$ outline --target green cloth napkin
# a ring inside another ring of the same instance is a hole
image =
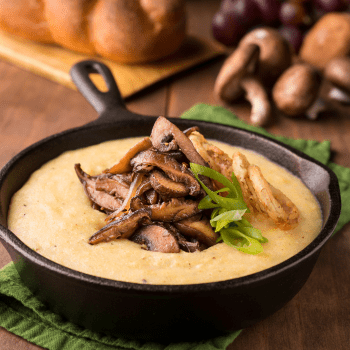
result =
[[[239,335],[241,331],[233,332],[229,335],[216,338],[202,342],[162,344],[115,338],[90,331],[68,322],[50,311],[39,301],[33,295],[21,281],[12,261],[0,271],[0,325],[9,331],[24,338],[33,343],[51,350],[107,350],[118,349],[123,350],[127,349],[134,350],[225,350],[230,343]],[[230,125],[258,132],[262,134],[279,140],[302,151],[333,169],[339,179],[343,204],[341,216],[336,231],[350,220],[350,169],[345,168],[329,162],[330,156],[330,143],[326,141],[320,143],[315,141],[290,139],[280,136],[273,136],[261,128],[252,127],[240,120],[230,112],[222,107],[200,104],[195,106],[183,114],[182,118],[207,121]]]

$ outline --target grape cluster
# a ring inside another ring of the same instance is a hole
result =
[[[291,44],[294,48],[296,52],[298,52],[306,32],[318,19],[328,12],[343,11],[349,11],[350,0],[222,0],[219,9],[213,18],[212,25],[213,37],[220,42],[228,46],[232,46],[236,45],[243,35],[251,29],[261,25],[266,25],[276,27],[280,32]]]

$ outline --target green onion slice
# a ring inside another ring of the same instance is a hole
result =
[[[242,252],[250,254],[260,254],[263,250],[262,244],[268,241],[262,234],[260,230],[253,227],[243,215],[249,212],[249,208],[244,201],[240,185],[235,175],[232,173],[231,181],[220,173],[210,168],[196,164],[190,162],[190,169],[207,194],[200,202],[198,206],[199,209],[213,209],[211,216],[210,224],[220,235],[217,242],[223,242],[230,246],[234,247]],[[206,176],[221,183],[225,187],[217,191],[213,191],[206,187],[199,177],[199,175]],[[219,194],[223,192],[227,192],[226,198]]]

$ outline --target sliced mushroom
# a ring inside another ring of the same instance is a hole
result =
[[[174,222],[174,226],[186,237],[190,237],[194,238],[208,246],[212,246],[215,245],[218,238],[218,234],[214,231],[210,224],[209,220],[205,216],[201,217],[197,215],[190,218],[176,222]]]
[[[145,206],[149,206],[149,205],[145,200],[143,197],[139,196],[134,196],[130,201],[130,210],[132,211],[136,211],[142,209],[147,207]]]
[[[145,177],[140,185],[139,185],[135,194],[135,196],[139,196],[151,189],[152,189],[152,187],[151,182],[149,177],[146,178]]]
[[[329,62],[326,66],[324,72],[324,76],[327,81],[331,84],[331,88],[328,93],[328,98],[335,101],[345,104],[350,104],[350,57],[336,57]]]
[[[152,147],[152,143],[149,137],[146,137],[143,139],[131,148],[130,149],[120,160],[120,161],[109,169],[104,172],[106,172],[115,174],[126,173],[131,171],[132,170],[132,166],[130,166],[130,160],[138,153],[148,149]]]
[[[99,179],[99,176],[91,176],[83,171],[80,164],[75,164],[75,170],[78,177],[83,186],[85,192],[88,197],[92,202],[94,204],[94,208],[103,211],[112,212],[118,210],[122,204],[122,200],[104,191],[101,191],[96,188],[96,183]]]
[[[146,172],[150,171],[155,167],[159,168],[164,171],[169,178],[174,181],[184,183],[188,188],[190,195],[197,196],[201,192],[201,188],[198,182],[190,172],[183,166],[179,164],[176,160],[164,153],[157,152],[152,150],[148,150],[140,153],[135,157],[130,162],[135,172]]]
[[[197,214],[201,211],[198,207],[198,202],[191,200],[187,200],[183,198],[173,198],[169,201],[157,204],[149,205],[143,202],[140,197],[135,197],[130,201],[130,206],[131,210],[139,210],[143,208],[151,209],[151,217],[152,221],[170,222],[174,222],[179,221]]]
[[[166,152],[180,148],[190,162],[205,166],[208,166],[206,162],[203,159],[198,153],[186,135],[176,126],[164,117],[159,117],[156,121],[154,125],[152,130],[151,137],[152,143],[155,148],[162,152]]]
[[[126,173],[116,174],[114,175],[123,183],[130,186],[131,182],[132,183],[134,176],[135,175],[131,172]]]
[[[172,151],[166,152],[167,155],[173,158],[180,163],[184,163],[188,162],[188,161],[185,155],[179,150],[177,151]]]
[[[163,173],[157,170],[153,170],[150,175],[150,181],[151,185],[156,192],[165,197],[183,197],[189,194],[189,188],[183,183],[174,181],[169,178]]]
[[[156,191],[152,189],[145,192],[144,195],[146,199],[148,204],[157,204],[159,200],[159,196],[157,192]]]
[[[164,202],[160,204],[150,205],[149,207],[152,211],[151,217],[153,221],[174,222],[178,221],[192,216],[200,212],[200,209],[198,209],[198,202],[192,200],[188,200],[176,198],[172,198],[169,202]]]
[[[130,186],[121,178],[120,178],[118,174],[117,175],[109,174],[102,174],[96,178],[96,182],[95,184],[96,190],[101,191],[107,192],[109,194],[118,198],[125,199],[128,193],[129,189]]]
[[[244,94],[246,98],[250,103],[252,107],[250,119],[253,124],[260,125],[264,125],[270,120],[272,115],[270,101],[264,87],[258,78],[254,74],[256,70],[260,52],[259,46],[255,44],[247,44],[239,47],[232,53],[224,63],[217,77],[214,88],[214,93],[221,99],[231,102],[239,98]]]
[[[197,252],[203,250],[207,248],[208,247],[204,245],[199,243],[197,239],[191,238],[191,241],[187,240],[172,224],[168,223],[162,223],[174,236],[177,239],[180,249],[186,252],[191,252],[189,253]]]
[[[169,253],[179,253],[180,251],[179,245],[175,237],[165,227],[154,224],[140,228],[134,232],[130,239],[136,243],[147,246],[147,250],[156,252]]]
[[[135,196],[138,189],[141,184],[144,177],[144,174],[136,174],[130,186],[129,191],[127,195],[119,208],[115,211],[110,214],[105,220],[107,223],[114,221],[117,217],[121,216],[124,212],[129,210],[130,204],[131,199]]]
[[[201,244],[196,240],[190,241],[186,240],[184,236],[183,237],[182,235],[177,238],[178,239],[178,243],[181,249],[182,250],[186,252],[192,253],[201,251],[207,248],[207,246]]]
[[[129,238],[133,233],[140,225],[147,224],[151,224],[150,218],[151,212],[148,208],[144,208],[139,210],[123,216],[116,220],[111,222],[95,233],[89,240],[89,244],[93,245],[102,242],[108,242],[115,239],[120,238]]]

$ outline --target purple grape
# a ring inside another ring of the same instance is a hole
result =
[[[280,4],[279,0],[253,0],[257,6],[259,10],[260,15],[262,22],[262,24],[269,25],[274,24],[278,20]]]
[[[313,0],[313,4],[317,7],[327,12],[340,11],[344,10],[346,7],[346,2],[342,0]]]
[[[307,16],[304,8],[302,4],[300,3],[295,2],[291,1],[288,1],[281,4],[279,12],[279,18],[281,23],[285,25],[295,25],[299,26],[304,24],[307,18]]]
[[[251,0],[224,0],[221,4],[219,11],[214,16],[212,22],[212,29],[214,38],[227,46],[236,45],[241,38],[253,24],[257,22],[259,13],[255,3]]]
[[[304,35],[302,31],[297,27],[289,25],[285,25],[279,28],[279,30],[280,34],[289,42],[294,49],[295,53],[298,53],[300,48],[303,41]]]
[[[220,12],[231,13],[235,13],[247,27],[249,27],[257,23],[258,19],[260,13],[256,3],[252,0],[224,0],[220,8]]]
[[[242,36],[244,35],[248,28],[244,25],[242,21],[234,12],[230,13],[226,12],[217,12],[214,16],[212,22],[212,30],[214,38],[225,45],[230,46],[236,45]]]

